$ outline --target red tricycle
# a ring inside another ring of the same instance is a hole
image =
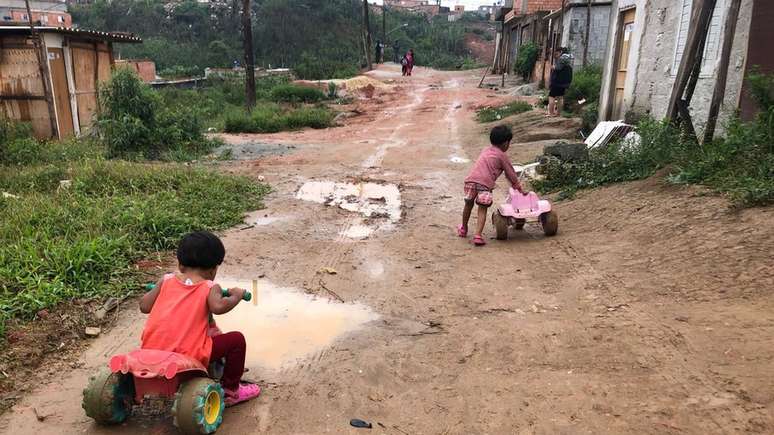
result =
[[[173,403],[171,409],[175,424],[184,434],[210,434],[215,432],[221,424],[223,411],[225,407],[225,393],[218,380],[222,372],[222,361],[211,362],[209,369],[197,360],[178,353],[157,350],[139,349],[126,354],[113,356],[109,362],[109,366],[102,368],[96,376],[91,377],[88,387],[83,392],[83,407],[87,415],[100,424],[110,425],[123,423],[132,413],[132,407],[145,405],[150,402]],[[253,296],[249,292],[243,297],[248,302]],[[228,290],[224,290],[224,296],[228,296]]]

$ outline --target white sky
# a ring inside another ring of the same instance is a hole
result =
[[[477,10],[478,7],[482,5],[490,5],[496,2],[496,0],[442,0],[442,5],[452,7],[455,5],[461,4],[466,6],[466,10]],[[369,0],[369,4],[370,3],[382,4],[382,0]]]

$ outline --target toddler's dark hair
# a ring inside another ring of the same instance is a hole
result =
[[[507,143],[513,139],[513,135],[510,127],[504,125],[500,125],[493,128],[490,133],[490,141],[492,145],[499,147]]]
[[[207,231],[199,231],[188,234],[182,238],[178,246],[177,253],[177,257],[181,266],[205,270],[212,269],[222,264],[225,257],[225,249],[223,244],[217,236]]]

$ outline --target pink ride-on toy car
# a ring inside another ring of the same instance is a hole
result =
[[[185,434],[210,434],[215,432],[221,424],[225,401],[225,393],[217,378],[222,374],[222,361],[212,361],[209,370],[200,361],[178,353],[157,350],[139,349],[123,355],[116,355],[111,358],[108,367],[102,368],[96,376],[91,377],[88,387],[83,392],[83,408],[88,416],[95,420],[98,424],[113,425],[122,423],[128,419],[136,405],[155,408],[156,413],[166,414],[170,402],[175,425]],[[243,298],[247,301],[251,300],[252,296],[248,291]],[[228,291],[224,289],[224,296],[228,296]]]
[[[546,236],[554,236],[558,231],[558,215],[552,208],[551,203],[547,200],[541,200],[535,192],[530,192],[524,195],[511,188],[506,203],[502,204],[494,211],[492,219],[496,232],[496,239],[505,241],[508,237],[508,230],[510,226],[514,226],[518,230],[523,229],[524,225],[529,222],[539,222],[541,225]]]

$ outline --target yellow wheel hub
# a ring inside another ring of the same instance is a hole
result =
[[[210,391],[206,399],[204,409],[204,417],[205,421],[208,425],[212,425],[216,423],[219,416],[221,412],[222,402],[220,395],[217,391]]]

